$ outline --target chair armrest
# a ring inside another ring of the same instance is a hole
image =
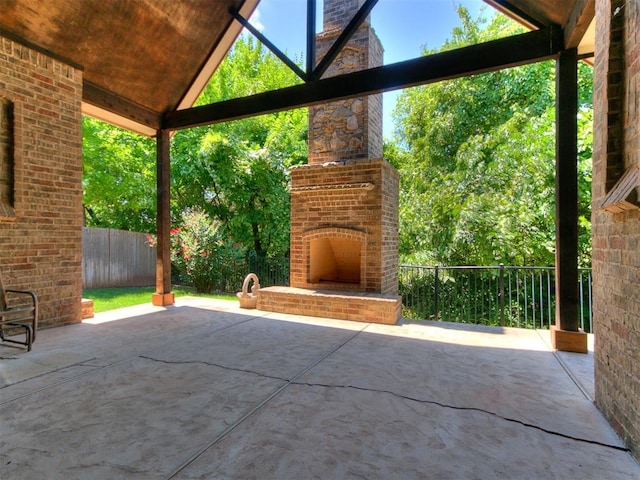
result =
[[[36,311],[36,315],[37,315],[38,305],[38,300],[36,295],[33,291],[29,290],[18,290],[6,289],[5,292],[10,293],[21,295],[27,295],[31,297],[31,300],[34,307]]]
[[[6,289],[5,292],[14,294],[23,295],[27,295],[31,297],[32,305],[33,306],[28,308],[31,309],[32,307],[33,314],[31,320],[31,332],[30,334],[31,338],[29,344],[29,350],[31,349],[30,344],[35,341],[37,328],[38,327],[39,309],[37,295],[33,291],[27,290],[16,290]],[[10,309],[2,313],[11,315],[12,312],[16,313],[25,308],[17,307],[18,308]],[[10,316],[9,318],[8,322],[11,322]]]
[[[35,305],[37,302],[37,298],[36,294],[32,291],[28,290],[18,290],[6,289],[5,292],[10,293],[27,295],[31,296],[32,299]]]

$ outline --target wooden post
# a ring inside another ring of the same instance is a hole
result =
[[[157,162],[156,166],[157,184],[157,249],[156,272],[156,292],[152,298],[152,303],[159,306],[170,305],[174,304],[174,295],[171,291],[171,269],[170,246],[170,138],[169,130],[158,130],[156,135],[157,147]]]
[[[577,50],[574,48],[560,53],[556,63],[556,161],[555,184],[556,240],[556,325],[551,330],[552,347],[559,350],[587,353],[587,335],[579,329],[578,268],[577,260],[578,254],[578,186],[577,163],[577,115],[578,93],[577,70]]]

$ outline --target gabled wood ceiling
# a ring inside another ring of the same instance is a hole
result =
[[[184,106],[191,106],[241,29],[229,12],[231,8],[242,10],[245,15],[250,14],[259,0],[0,0],[0,33],[59,58],[83,69],[84,95],[86,110],[107,118],[110,111],[144,126],[143,133],[152,134],[160,125],[160,113]],[[100,115],[99,109],[106,110]]]
[[[237,9],[245,19],[249,17],[260,0],[0,0],[0,34],[81,68],[84,80],[83,112],[146,135],[153,135],[161,125],[166,114],[192,105],[240,32],[241,26],[230,13],[230,9]],[[578,46],[593,17],[595,0],[484,0],[489,4],[532,27],[556,25],[565,29],[565,45]]]

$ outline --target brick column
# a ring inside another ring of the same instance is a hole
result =
[[[593,275],[593,318],[596,346],[594,354],[595,384],[595,402],[636,458],[640,459],[640,372],[636,367],[640,350],[640,208],[635,208],[607,212],[602,206],[604,199],[625,171],[640,166],[640,19],[640,3],[636,1],[614,0],[598,0],[596,4],[596,50],[594,72],[594,128],[592,201]],[[640,187],[635,187],[636,198],[640,198]]]
[[[32,290],[38,295],[40,327],[70,324],[81,321],[82,269],[82,119],[81,112],[82,90],[82,71],[10,39],[2,37],[0,31],[0,268],[6,288]]]

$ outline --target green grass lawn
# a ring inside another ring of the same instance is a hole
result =
[[[83,298],[93,299],[94,303],[94,312],[98,313],[120,308],[147,303],[151,303],[152,294],[155,293],[155,287],[114,287],[110,288],[83,289]],[[236,298],[234,295],[212,294],[200,294],[188,287],[183,287],[175,286],[172,290],[176,297],[185,296],[193,296],[232,300]]]

